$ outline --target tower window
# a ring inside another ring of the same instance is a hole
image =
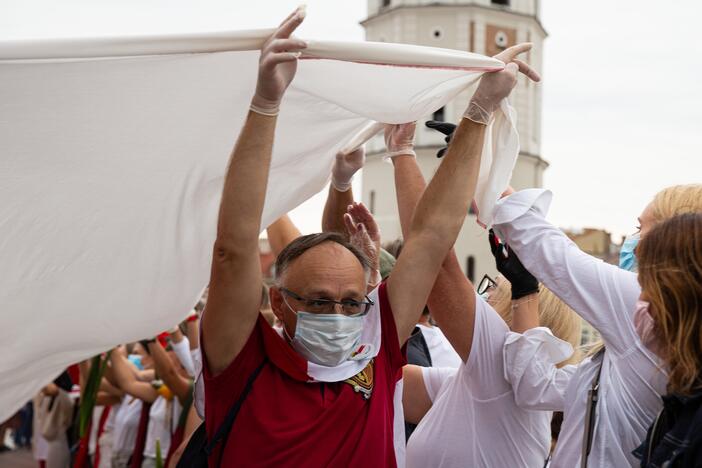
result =
[[[441,121],[441,122],[445,121],[445,109],[446,108],[442,107],[441,108],[434,112],[432,116],[432,120],[437,121]]]
[[[369,207],[371,214],[375,214],[375,195],[376,195],[374,190],[371,190],[369,196]]]
[[[382,6],[385,7],[390,6],[391,2],[391,0],[382,0]]]
[[[474,282],[474,281],[475,260],[474,256],[468,256],[466,262],[466,275],[468,279],[472,282]]]
[[[496,5],[509,6],[510,4],[510,0],[491,0],[491,3]]]
[[[435,39],[439,39],[442,37],[442,33],[441,29],[437,29],[434,29],[432,33],[432,37]]]

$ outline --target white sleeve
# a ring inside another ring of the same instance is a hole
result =
[[[191,377],[195,377],[195,368],[190,351],[189,339],[183,335],[183,339],[177,343],[171,341],[171,345],[173,350],[181,364],[186,371]]]
[[[606,263],[581,251],[563,232],[546,221],[545,215],[552,198],[551,192],[540,189],[529,189],[515,193],[497,203],[494,219],[494,230],[516,253],[525,267],[541,282],[600,332],[608,348],[621,355],[631,348],[637,339],[631,318],[640,292],[636,274]]]
[[[476,294],[476,306],[472,346],[467,361],[460,369],[463,380],[463,385],[467,386],[476,398],[484,400],[490,399],[511,391],[511,387],[504,377],[503,348],[506,335],[509,330],[505,322],[495,310],[481,297]]]
[[[434,402],[443,384],[456,374],[457,370],[458,369],[452,368],[422,367],[422,375],[425,388],[431,401]]]
[[[509,332],[505,340],[503,357],[504,361],[504,375],[506,379],[512,386],[517,405],[524,409],[533,410],[564,411],[564,396],[571,378],[577,367],[570,364],[559,369],[555,365],[569,358],[573,353],[573,349],[570,344],[553,336],[550,330],[543,326],[527,330],[524,334]]]

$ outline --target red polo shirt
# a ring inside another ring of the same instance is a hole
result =
[[[241,409],[228,440],[219,447],[210,460],[210,467],[215,467],[221,454],[223,467],[343,467],[347,466],[372,467],[396,467],[393,442],[394,392],[406,359],[398,342],[396,327],[383,283],[379,289],[379,302],[373,307],[379,307],[381,319],[381,348],[372,365],[373,390],[367,401],[362,393],[356,392],[351,384],[345,382],[323,383],[310,383],[307,373],[307,362],[260,317],[245,346],[229,367],[214,377],[204,365],[206,427],[209,438],[217,430],[229,409],[239,396],[249,376],[267,355],[269,360],[260,373]]]

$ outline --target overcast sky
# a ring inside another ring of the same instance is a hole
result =
[[[700,87],[702,72],[702,41],[699,34],[702,4],[692,0],[671,2],[622,0],[604,1],[542,0],[542,22],[549,33],[544,52],[544,94],[542,156],[552,164],[545,175],[545,185],[556,193],[549,218],[562,227],[602,227],[618,235],[634,231],[638,214],[659,189],[678,183],[702,182],[702,91]],[[249,2],[229,0],[0,0],[0,38],[55,37],[242,29],[274,26],[300,2],[286,0]],[[298,34],[303,37],[363,41],[363,29],[357,24],[366,14],[366,0],[308,0],[308,17]],[[323,196],[318,196],[294,212],[293,218],[305,232],[318,230]]]

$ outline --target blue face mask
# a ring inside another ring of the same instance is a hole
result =
[[[626,237],[622,245],[620,252],[619,267],[625,270],[635,272],[637,271],[637,260],[635,254],[635,250],[640,239],[640,233],[636,233]]]
[[[139,370],[143,370],[142,357],[141,355],[135,354],[131,354],[129,355],[128,356],[128,360],[136,366]]]

